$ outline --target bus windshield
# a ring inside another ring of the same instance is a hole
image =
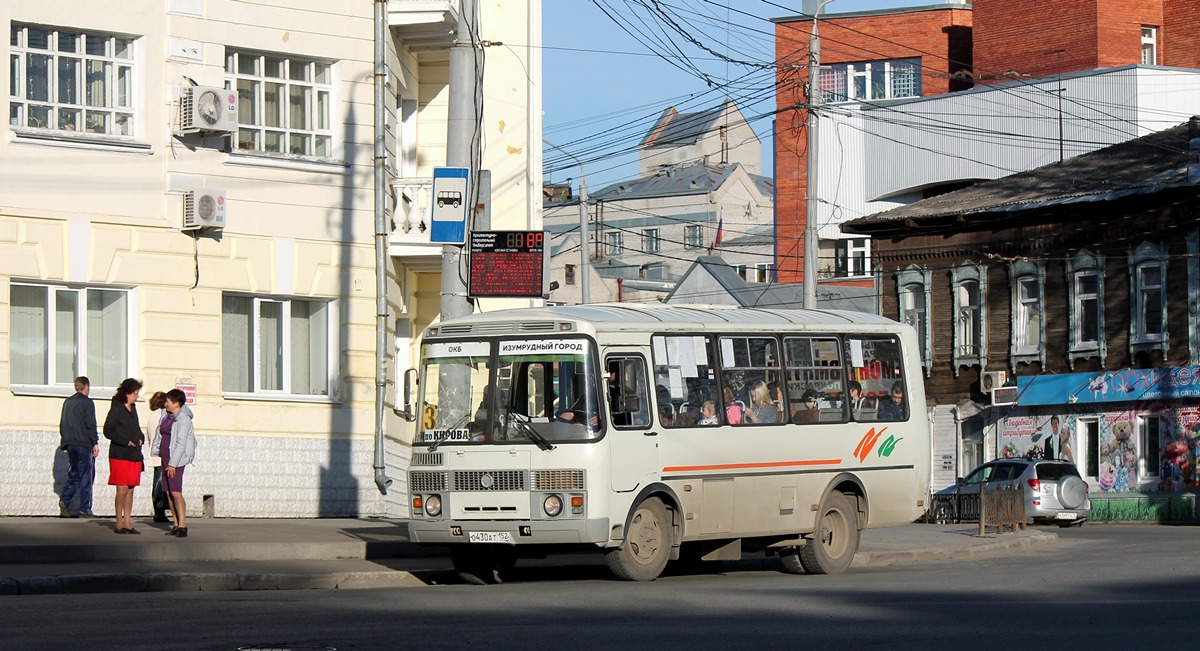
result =
[[[585,441],[599,438],[603,430],[604,419],[598,389],[598,370],[593,347],[588,339],[526,339],[489,342],[436,343],[423,345],[422,433],[418,440],[428,443],[536,443],[547,449],[558,442]]]

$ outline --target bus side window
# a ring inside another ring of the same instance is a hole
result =
[[[630,357],[624,358],[610,357],[606,360],[607,378],[607,398],[613,425],[619,429],[628,428],[644,428],[650,425],[650,408],[646,396],[646,372],[644,360],[639,357]]]

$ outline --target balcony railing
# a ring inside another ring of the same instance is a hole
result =
[[[426,177],[396,178],[392,183],[392,203],[390,231],[388,242],[390,255],[410,259],[440,259],[442,247],[430,241],[430,213],[433,179]]]

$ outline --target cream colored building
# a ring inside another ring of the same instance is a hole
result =
[[[394,0],[388,3],[387,85],[389,342],[384,432],[391,491],[382,497],[373,483],[375,352],[373,3],[312,0],[15,0],[0,4],[0,19],[8,28],[8,118],[0,127],[0,469],[0,515],[55,515],[67,457],[57,450],[60,407],[78,373],[91,377],[98,422],[103,423],[115,385],[128,376],[145,381],[138,414],[145,425],[149,393],[179,386],[194,392],[198,450],[184,487],[190,511],[234,517],[406,516],[406,474],[413,426],[396,416],[394,379],[415,361],[419,330],[438,318],[442,246],[429,244],[426,226],[432,170],[446,162],[449,49],[464,26],[458,1]],[[511,44],[483,47],[482,169],[491,171],[490,224],[497,229],[540,228],[540,0],[495,0],[480,4],[480,41]],[[114,489],[107,485],[107,442],[102,439],[95,484],[95,513],[112,514]],[[149,472],[135,498],[135,514],[149,513]],[[187,209],[200,224],[223,216],[223,228],[186,229]],[[211,106],[200,95],[216,88]]]

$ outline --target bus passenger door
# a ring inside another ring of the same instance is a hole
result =
[[[660,471],[658,433],[651,418],[652,406],[649,401],[648,381],[645,358],[641,354],[631,351],[611,354],[605,360],[605,370],[607,381],[607,401],[610,427],[608,437],[610,456],[612,489],[617,492],[634,491]]]

